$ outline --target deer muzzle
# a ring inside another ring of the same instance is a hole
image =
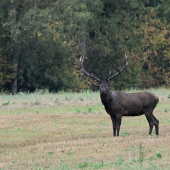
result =
[[[101,95],[104,96],[106,96],[107,92],[106,94],[106,91],[101,91]]]

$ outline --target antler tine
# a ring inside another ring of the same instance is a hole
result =
[[[120,72],[118,72],[112,76],[107,78],[106,81],[108,81],[120,74],[128,64],[127,59],[128,55],[127,57],[125,53],[125,58],[124,56],[125,60],[125,65],[118,71]]]
[[[81,56],[80,59],[80,66],[85,75],[91,77],[100,82],[102,81],[96,77],[92,74],[89,74],[88,71],[87,73],[83,67],[84,56]]]
[[[111,73],[111,69],[106,79],[106,81],[109,77]]]

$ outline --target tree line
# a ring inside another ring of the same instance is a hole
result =
[[[79,59],[82,54],[86,57],[84,68],[104,81],[111,69],[113,74],[119,70],[124,64],[124,55],[127,54],[129,64],[127,68],[115,81],[114,88],[118,90],[130,88],[146,88],[164,86],[170,85],[170,23],[170,0],[118,0],[116,1],[110,0],[30,0],[0,0],[0,90],[11,90],[13,94],[18,91],[33,91],[38,88],[39,89],[47,88],[51,91],[58,91],[62,90],[69,91],[81,91],[90,88],[95,90],[91,83],[81,72],[79,65]]]

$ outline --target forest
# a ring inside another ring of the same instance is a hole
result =
[[[90,79],[84,76],[79,67],[79,59],[81,55],[85,56],[84,66],[87,71],[93,74],[104,81],[110,71],[114,74],[124,65],[124,58],[125,52],[128,57],[128,66],[119,76],[115,78],[114,89],[118,90],[136,88],[142,89],[151,87],[156,88],[161,86],[170,87],[170,0],[75,0],[0,0],[0,91],[10,91],[14,94],[18,91],[34,91],[37,89],[47,89],[51,92],[65,91],[78,92],[89,89],[94,90],[98,90],[92,84]]]

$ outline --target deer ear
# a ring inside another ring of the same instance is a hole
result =
[[[92,83],[96,86],[100,86],[100,83],[98,82],[94,82]]]
[[[109,86],[113,84],[114,82],[115,81],[112,81],[108,82],[108,84]]]

